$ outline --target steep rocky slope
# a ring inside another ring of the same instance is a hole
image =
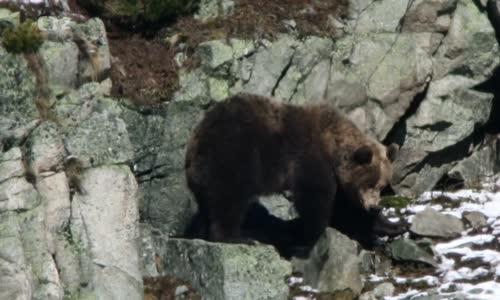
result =
[[[475,291],[474,297],[466,294],[464,299],[495,299],[498,282],[498,215],[490,215],[495,198],[457,202],[449,212],[467,220],[464,210],[486,210],[486,223],[478,233],[462,227],[454,232],[466,236],[454,244],[440,241],[408,242],[400,247],[427,254],[431,269],[399,264],[392,255],[362,252],[358,245],[331,229],[318,244],[315,255],[322,260],[288,262],[280,259],[271,247],[251,247],[208,243],[171,238],[180,235],[197,207],[185,186],[182,165],[187,135],[209,105],[239,91],[250,91],[298,104],[318,101],[326,96],[355,121],[357,125],[382,141],[399,143],[402,152],[395,164],[394,193],[427,201],[425,192],[453,184],[475,189],[499,172],[498,80],[499,48],[494,25],[498,25],[498,7],[494,1],[442,0],[350,0],[348,9],[320,18],[333,30],[302,29],[319,9],[312,4],[300,14],[277,14],[268,5],[269,17],[289,15],[291,19],[274,19],[277,27],[249,27],[259,34],[247,35],[248,31],[223,31],[223,24],[245,24],[237,9],[250,9],[247,1],[202,1],[196,14],[201,26],[188,19],[167,23],[146,32],[125,30],[107,19],[90,18],[89,12],[70,1],[27,1],[21,7],[16,0],[0,4],[0,29],[14,28],[24,16],[32,16],[44,42],[35,53],[15,54],[0,45],[0,283],[0,299],[141,299],[144,292],[143,278],[161,278],[153,292],[147,279],[148,298],[163,288],[182,297],[196,297],[196,292],[209,299],[285,299],[289,291],[283,278],[300,269],[306,283],[330,295],[350,289],[344,297],[362,294],[370,299],[416,290],[398,299],[419,299],[418,291],[431,289],[426,297],[445,297],[446,293]],[[273,210],[288,216],[287,204],[278,197],[270,201]],[[345,274],[343,263],[363,267],[359,275]],[[131,90],[115,88],[128,82],[122,78],[132,78],[136,84]],[[381,291],[380,280],[393,285],[393,292]],[[204,38],[195,35],[195,31],[182,31],[179,24],[190,30],[203,28]],[[336,259],[342,253],[356,253],[356,257]],[[160,67],[145,72],[162,61],[173,68]],[[410,215],[419,209],[410,205],[405,211]],[[427,250],[434,244],[436,261]],[[124,50],[131,35],[139,36]],[[445,269],[451,258],[457,268]],[[319,261],[325,270],[310,267]],[[169,282],[171,276],[181,281]],[[308,1],[291,1],[303,5]]]

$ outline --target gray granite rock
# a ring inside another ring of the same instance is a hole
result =
[[[160,257],[161,275],[169,275],[190,282],[197,291],[206,299],[223,300],[236,299],[287,299],[288,293],[288,287],[285,282],[285,276],[291,273],[290,263],[280,258],[271,246],[253,246],[233,244],[212,243],[199,240],[169,239],[161,236],[153,239],[153,245],[156,255]]]
[[[294,258],[292,262],[294,270],[302,273],[304,277],[305,283],[322,292],[326,292],[333,293],[348,289],[356,296],[359,296],[363,287],[363,282],[360,273],[361,260],[360,251],[360,247],[356,242],[351,240],[346,236],[334,229],[327,228],[325,232],[320,238],[310,253],[307,259]]]
[[[22,153],[20,148],[14,147],[8,151],[0,154],[0,184],[7,180],[12,178],[24,176],[25,172],[25,168],[22,159]]]
[[[443,214],[434,210],[434,209],[428,207],[423,211],[416,214],[412,222],[410,229],[410,231],[418,235],[432,237],[450,238],[459,236],[464,229],[462,221],[458,218],[454,216],[450,215]]]
[[[196,210],[196,205],[191,194],[187,188],[185,181],[184,166],[185,147],[192,131],[203,115],[203,110],[195,103],[185,101],[169,103],[163,125],[164,130],[162,135],[156,137],[160,143],[152,166],[150,171],[139,177],[140,187],[143,197],[143,203],[141,207],[144,218],[154,226],[162,229],[169,234],[182,234],[190,220]]]
[[[34,130],[27,141],[27,160],[31,173],[36,176],[49,173],[50,174],[62,169],[62,164],[66,153],[65,152],[61,131],[55,122],[44,122]]]
[[[467,211],[462,214],[462,217],[466,223],[472,227],[472,228],[477,229],[484,227],[488,225],[487,218],[482,212],[476,211]]]
[[[86,170],[82,177],[81,184],[86,193],[74,195],[71,206],[71,233],[76,244],[81,249],[79,253],[83,279],[89,284],[81,290],[81,294],[92,295],[98,299],[142,299],[143,295],[142,277],[140,271],[141,265],[139,255],[139,232],[138,189],[136,181],[128,167],[122,166],[103,166]]]
[[[33,299],[34,288],[32,275],[25,259],[23,245],[21,238],[21,229],[17,215],[10,212],[0,212],[0,282],[2,282],[2,287],[0,290],[0,299],[30,300]]]
[[[437,261],[432,255],[425,251],[416,244],[413,240],[407,239],[399,239],[388,245],[389,252],[392,258],[397,261],[403,262],[407,262],[420,263],[428,266],[437,267],[438,265]]]
[[[119,116],[112,114],[105,110],[103,113],[94,113],[77,127],[70,128],[66,132],[64,140],[64,145],[70,155],[77,157],[82,163],[84,167],[97,166],[108,164],[115,164],[126,163],[132,161],[133,155],[133,148],[129,138],[125,123]]]

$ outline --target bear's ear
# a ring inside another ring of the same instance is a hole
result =
[[[372,149],[368,146],[363,146],[359,148],[353,153],[353,160],[360,165],[369,164],[371,163],[373,157],[373,153]]]
[[[393,143],[388,146],[387,147],[387,155],[388,159],[392,162],[395,160],[397,155],[399,151],[399,145]]]

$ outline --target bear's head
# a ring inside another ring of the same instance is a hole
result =
[[[367,138],[364,143],[346,152],[338,164],[337,170],[337,176],[346,197],[367,209],[377,206],[380,202],[380,195],[382,190],[389,185],[393,174],[392,164],[398,152],[398,146],[394,144],[386,146],[373,139]]]

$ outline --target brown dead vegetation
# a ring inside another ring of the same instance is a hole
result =
[[[336,32],[334,25],[328,18],[342,18],[346,16],[348,7],[348,0],[329,0],[325,1],[309,0],[237,0],[235,10],[230,16],[217,18],[205,23],[199,21],[190,16],[181,18],[172,26],[165,29],[169,33],[180,33],[187,38],[190,45],[195,46],[201,42],[213,39],[234,38],[250,39],[267,38],[273,39],[278,33],[285,33],[295,30],[299,36],[311,35],[324,36],[333,36]],[[289,24],[292,20],[296,24],[294,28]]]
[[[158,277],[147,277],[143,278],[144,288],[144,300],[172,300],[176,299],[195,300],[199,300],[203,299],[189,286],[182,281],[172,277],[164,276]],[[176,295],[176,291],[178,288],[184,290],[180,295]]]
[[[312,35],[328,37],[333,37],[336,32],[334,18],[341,19],[347,14],[348,0],[236,0],[234,12],[229,16],[217,18],[206,22],[202,22],[196,19],[192,15],[179,17],[174,21],[161,29],[140,27],[140,30],[120,27],[108,21],[106,23],[111,53],[113,58],[111,77],[113,84],[112,96],[117,97],[131,98],[135,104],[149,106],[170,100],[173,94],[178,87],[178,76],[179,66],[174,62],[175,55],[179,52],[183,52],[187,58],[183,63],[182,68],[193,68],[197,66],[197,59],[194,51],[199,43],[210,40],[235,38],[250,39],[266,38],[272,40],[280,33],[293,32],[299,36]],[[70,5],[75,7],[76,12],[82,13],[82,8],[76,5],[74,1],[70,1]]]

